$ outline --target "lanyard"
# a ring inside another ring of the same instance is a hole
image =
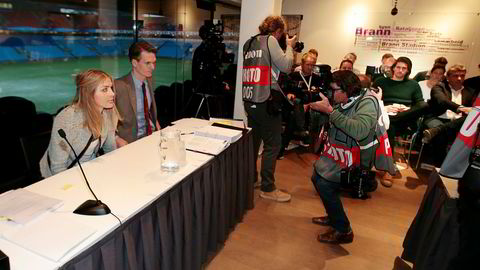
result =
[[[303,77],[303,73],[304,72],[300,71],[300,75],[305,83],[307,87],[307,90],[310,91],[310,87],[312,78],[312,76],[311,74],[309,80],[308,84],[307,82],[304,76]]]

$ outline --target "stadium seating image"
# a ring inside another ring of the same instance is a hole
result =
[[[0,42],[0,62],[43,61],[76,58],[107,56],[126,56],[128,53],[128,48],[132,42],[131,38],[117,37],[106,39],[99,37],[67,36],[60,35],[41,38],[37,35],[20,35],[15,37],[15,41],[9,40],[4,42]],[[157,57],[191,60],[196,47],[200,45],[201,41],[197,39],[179,40],[164,38],[144,38],[158,48]],[[238,48],[238,42],[226,41],[226,48],[231,52],[236,52]]]

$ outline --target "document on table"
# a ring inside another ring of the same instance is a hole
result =
[[[214,118],[210,117],[209,121],[212,123],[217,123],[227,125],[234,127],[245,129],[246,127],[245,122],[244,124],[243,120],[228,119],[222,118]]]
[[[23,227],[4,234],[3,237],[7,240],[30,251],[40,255],[52,261],[58,261],[66,254],[95,232],[95,229],[81,223],[66,214],[53,213],[32,222]]]
[[[205,126],[210,125],[210,122],[206,120],[194,118],[186,118],[175,121],[171,123],[174,124],[171,128],[173,128],[179,130],[183,133],[192,133],[196,130]]]
[[[242,134],[242,131],[240,130],[225,128],[214,126],[206,126],[194,131],[195,136],[201,136],[213,138],[221,140],[226,140],[230,143],[236,142],[237,140],[241,138]]]
[[[194,135],[185,141],[185,148],[192,151],[209,154],[213,155],[217,155],[221,152],[228,147],[229,143],[227,140],[224,140],[207,137]]]
[[[50,210],[56,209],[62,205],[63,201],[45,196],[22,189],[16,189],[0,195],[0,217],[19,224],[25,224],[42,214]]]

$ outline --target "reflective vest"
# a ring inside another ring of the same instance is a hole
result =
[[[268,41],[269,35],[258,35],[246,41],[243,47],[244,57],[242,79],[242,97],[244,101],[259,103],[265,102],[270,96],[270,90],[280,90],[277,81],[278,76],[280,72],[277,68],[272,68],[270,53],[268,47]]]
[[[360,166],[369,169],[374,165],[377,169],[388,171],[393,174],[395,171],[391,149],[385,129],[377,123],[376,125],[372,127],[368,136],[361,141],[357,141],[341,130],[335,127],[332,123],[327,133],[327,141],[325,142],[323,152],[315,164],[315,168],[316,172],[329,181],[340,182],[340,176],[341,170]],[[376,99],[367,93],[363,93],[363,96],[360,97],[346,109],[342,109],[342,113],[350,118],[354,116],[359,103],[367,99],[371,99],[375,105],[377,112],[381,113]]]

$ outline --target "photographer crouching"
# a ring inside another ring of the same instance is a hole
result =
[[[329,115],[330,126],[328,130],[322,154],[314,165],[314,172],[312,176],[312,182],[321,198],[328,216],[316,217],[312,218],[312,222],[319,225],[331,227],[328,231],[317,236],[317,241],[334,244],[351,243],[354,237],[353,232],[339,196],[341,185],[341,175],[349,175],[358,168],[369,171],[374,157],[374,147],[367,147],[376,143],[375,129],[379,113],[379,106],[377,100],[369,90],[363,90],[359,79],[352,71],[346,70],[333,72],[330,86],[333,92],[334,108],[325,96],[321,94],[322,100],[310,104],[311,108]],[[362,147],[362,155],[359,154]]]

